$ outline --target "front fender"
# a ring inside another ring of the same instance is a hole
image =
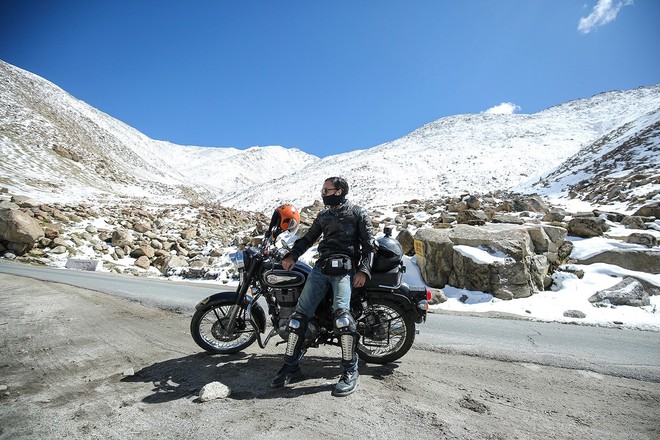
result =
[[[238,292],[234,291],[224,291],[216,293],[201,300],[196,306],[196,310],[199,310],[208,306],[213,306],[221,304],[235,304],[237,300],[238,296]]]
[[[212,307],[222,305],[236,305],[238,297],[238,292],[232,291],[225,291],[223,292],[219,292],[203,299],[196,306],[196,310],[200,310],[208,307]],[[259,329],[260,333],[265,333],[267,319],[266,314],[261,305],[255,302],[250,305],[249,309],[252,318]]]

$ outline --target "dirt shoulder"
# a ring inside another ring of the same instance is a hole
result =
[[[283,347],[271,345],[264,351],[255,346],[236,356],[202,354],[189,335],[189,316],[163,311],[111,296],[69,286],[0,274],[0,438],[225,438],[285,439],[321,438],[548,439],[580,438],[585,439],[660,439],[660,384],[537,365],[501,362],[466,356],[449,355],[414,349],[398,363],[386,366],[360,364],[361,382],[357,392],[345,398],[333,398],[329,392],[339,376],[338,350],[323,348],[310,351],[303,364],[305,379],[283,390],[271,390],[268,384],[280,365]],[[202,386],[217,380],[232,389],[228,398],[201,403],[197,397]]]

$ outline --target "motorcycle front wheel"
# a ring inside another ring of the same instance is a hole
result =
[[[375,299],[373,303],[371,309],[358,320],[361,333],[357,348],[358,355],[364,362],[379,364],[386,364],[394,361],[402,357],[410,350],[415,338],[415,322],[398,303],[384,299]]]
[[[239,310],[235,325],[231,332],[228,328],[229,316],[232,307],[239,307],[233,304],[216,304],[197,310],[193,315],[190,326],[191,334],[195,342],[203,349],[212,353],[229,354],[239,352],[251,345],[257,339],[257,330],[247,316],[247,312],[243,307]]]

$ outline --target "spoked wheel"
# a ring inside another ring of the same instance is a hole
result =
[[[415,324],[412,318],[408,316],[400,305],[394,302],[382,299],[375,299],[372,305],[371,311],[359,318],[360,328],[362,333],[357,347],[357,351],[360,358],[369,363],[385,364],[401,358],[409,351],[413,343],[415,335]]]
[[[247,317],[247,311],[242,308],[239,310],[235,326],[231,332],[228,328],[229,319],[231,309],[238,306],[231,304],[220,305],[216,304],[196,311],[192,319],[190,328],[193,339],[203,349],[210,352],[228,354],[239,352],[249,346],[255,341],[257,336],[256,329]]]

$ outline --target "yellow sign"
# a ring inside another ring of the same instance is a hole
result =
[[[414,249],[416,254],[422,256],[424,255],[424,245],[422,241],[420,240],[415,239],[414,242]]]

